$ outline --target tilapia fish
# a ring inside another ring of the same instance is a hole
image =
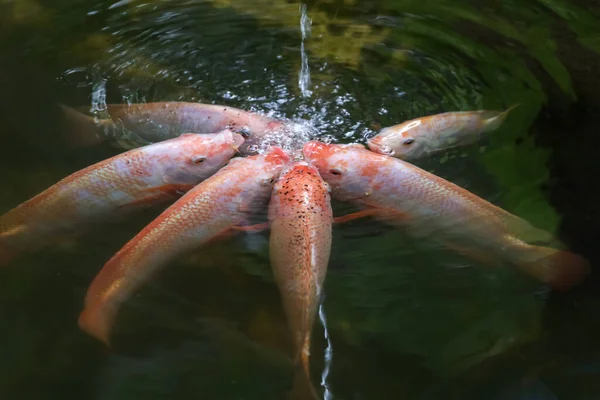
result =
[[[449,149],[468,145],[479,140],[482,134],[490,132],[499,128],[505,120],[509,112],[517,106],[517,104],[504,111],[490,111],[484,110],[461,112],[449,112],[413,119],[394,126],[384,128],[372,138],[366,141],[371,151],[410,161],[421,159]]]
[[[342,201],[349,201],[370,212],[377,218],[396,225],[412,228],[423,237],[436,237],[452,247],[457,246],[462,249],[470,247],[481,254],[488,254],[517,266],[541,281],[559,289],[566,289],[580,282],[589,272],[589,263],[581,256],[562,250],[530,244],[526,242],[547,242],[553,239],[551,235],[540,229],[454,184],[401,160],[371,152],[359,144],[345,145],[329,145],[317,142],[308,142],[303,149],[305,157],[318,168],[321,175],[331,187],[332,197]]]
[[[311,332],[317,313],[330,255],[332,228],[332,213],[327,185],[314,167],[305,162],[296,162],[283,172],[274,188],[269,208],[269,219],[271,227],[270,240],[270,257],[275,277],[283,302],[293,340],[297,361],[302,367],[295,376],[292,398],[317,398],[315,390],[310,381],[309,362]]]
[[[112,326],[121,304],[125,301],[160,269],[165,267],[171,260],[222,235],[246,221],[251,211],[261,206],[266,207],[274,183],[279,175],[283,165],[289,162],[289,155],[280,148],[275,147],[262,154],[245,158],[236,158],[210,178],[196,186],[167,209],[133,238],[112,258],[107,262],[93,281],[86,294],[85,307],[79,319],[79,326],[86,332],[107,344]]]
[[[242,136],[229,130],[225,130],[218,133],[205,135],[185,134],[173,139],[126,152],[105,160],[74,173],[0,217],[0,265],[7,262],[23,250],[41,247],[65,234],[74,233],[88,223],[102,221],[133,211],[144,205],[158,204],[177,197],[214,173],[227,163],[244,141]]]
[[[173,138],[183,133],[207,133],[216,132],[228,128],[235,130],[246,129],[249,135],[246,142],[239,150],[245,154],[250,146],[259,144],[268,133],[284,130],[286,126],[285,122],[256,113],[226,106],[186,102],[157,102],[155,103],[125,104],[108,104],[106,110],[96,118],[84,114],[72,108],[61,105],[64,123],[62,128],[68,141],[77,146],[93,145],[107,140],[121,148],[128,149]]]

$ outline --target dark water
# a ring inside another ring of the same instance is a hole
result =
[[[64,143],[58,124],[58,103],[93,109],[107,103],[167,101],[174,100],[225,104],[309,123],[323,136],[343,142],[362,141],[378,128],[419,116],[452,110],[501,109],[520,102],[503,127],[478,144],[419,164],[559,236],[570,248],[597,263],[600,217],[597,210],[600,95],[600,9],[595,2],[550,0],[526,1],[425,0],[329,1],[305,3],[313,26],[304,43],[310,76],[309,95],[303,96],[298,81],[301,63],[300,3],[282,0],[145,1],[0,0],[0,212],[5,212],[69,174],[120,151],[105,144],[75,151]],[[168,267],[127,304],[120,316],[112,352],[78,330],[77,321],[87,287],[104,262],[161,210],[150,210],[147,214],[99,228],[55,247],[28,255],[0,273],[0,399],[281,399],[291,384],[291,342],[269,266],[267,233],[244,236],[208,247]],[[365,220],[335,228],[324,305],[333,352],[327,382],[335,399],[600,399],[599,297],[596,276],[570,293],[555,294],[512,269],[488,269],[430,244]],[[320,323],[313,332],[312,368],[315,385],[321,381],[326,345]],[[333,209],[339,216],[348,206],[336,202]]]

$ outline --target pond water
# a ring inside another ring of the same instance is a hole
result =
[[[597,264],[600,217],[597,208],[600,85],[600,8],[593,1],[535,0],[338,0],[301,3],[289,0],[124,0],[120,1],[46,0],[0,0],[0,213],[4,213],[69,174],[122,151],[106,143],[84,148],[69,147],[61,130],[58,103],[99,113],[106,104],[181,101],[228,105],[297,121],[322,140],[362,143],[379,129],[416,117],[448,111],[504,108],[520,103],[501,128],[479,143],[416,163],[556,235],[575,251]],[[489,269],[406,233],[366,220],[335,227],[323,305],[329,343],[320,322],[314,328],[311,365],[315,386],[325,380],[332,399],[600,399],[599,295],[595,275],[570,293],[555,293],[509,267]],[[162,210],[158,208],[124,221],[117,221],[23,257],[0,272],[0,399],[282,399],[292,382],[291,340],[269,264],[267,231],[213,244],[171,264],[129,301],[119,315],[114,347],[110,351],[76,327],[88,285],[105,262]],[[334,201],[335,215],[348,211],[348,205]]]

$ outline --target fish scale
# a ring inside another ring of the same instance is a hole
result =
[[[448,112],[414,119],[389,127],[385,127],[375,136],[367,140],[367,144],[372,151],[406,160],[419,160],[452,148],[469,145],[479,140],[482,135],[498,129],[503,123],[509,114],[518,104],[510,107],[504,111],[490,111],[484,110],[460,112]]]
[[[119,148],[128,149],[138,146],[170,139],[186,132],[197,133],[215,132],[228,128],[234,129],[247,128],[251,136],[240,148],[241,153],[251,153],[252,146],[260,144],[270,133],[279,132],[289,137],[292,133],[287,130],[290,124],[261,114],[227,106],[187,102],[155,102],[153,103],[127,104],[107,104],[106,119],[96,119],[66,106],[61,106],[64,119],[64,129],[67,140],[75,146],[86,146],[108,140]]]
[[[314,167],[303,161],[294,163],[283,172],[273,191],[269,208],[269,219],[271,224],[270,245],[270,256],[274,274],[283,302],[290,329],[292,333],[296,360],[301,366],[296,375],[291,398],[303,398],[301,393],[314,397],[316,393],[310,381],[309,362],[311,334],[317,312],[330,254],[332,227],[332,213],[327,185]]]
[[[11,210],[0,218],[0,264],[9,262],[17,254],[23,251],[42,247],[58,239],[61,235],[76,232],[87,224],[122,215],[144,206],[160,203],[173,198],[178,192],[187,190],[211,175],[228,162],[243,141],[242,136],[229,130],[225,130],[219,133],[203,135],[185,134],[173,139],[126,152],[95,164],[68,176],[38,195]],[[205,159],[200,163],[194,163],[198,159]]]
[[[409,228],[424,238],[436,238],[458,252],[467,253],[479,259],[488,259],[492,262],[503,260],[520,268],[537,279],[558,289],[567,289],[578,283],[590,272],[589,262],[582,257],[567,251],[526,243],[531,242],[559,242],[552,235],[540,229],[454,184],[400,159],[373,153],[361,145],[330,145],[318,142],[308,142],[303,149],[304,155],[319,171],[324,180],[330,184],[333,197],[341,201],[350,201],[364,209],[362,213],[403,228]]]
[[[79,325],[86,332],[107,344],[112,326],[121,305],[160,269],[165,267],[170,261],[216,238],[244,222],[247,217],[246,207],[266,205],[272,189],[272,184],[278,176],[283,165],[289,161],[288,155],[281,148],[273,148],[266,153],[242,159],[235,159],[211,177],[193,188],[167,209],[133,238],[105,264],[88,289],[85,300],[85,308],[79,317]]]

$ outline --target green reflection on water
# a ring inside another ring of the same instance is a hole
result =
[[[578,60],[560,59],[554,29],[559,17],[584,47],[600,53],[597,15],[565,1],[541,0],[537,2],[403,1],[382,0],[309,2],[312,36],[306,41],[316,98],[332,103],[336,98],[332,82],[354,96],[341,127],[332,129],[341,141],[361,140],[358,134],[345,139],[340,132],[356,123],[392,125],[417,116],[452,110],[501,109],[520,102],[503,127],[486,139],[486,151],[480,152],[478,146],[458,152],[446,162],[437,159],[423,165],[476,192],[549,231],[556,231],[561,220],[539,187],[548,180],[549,151],[538,146],[532,135],[539,110],[548,102],[547,81],[555,83],[568,102],[576,97],[569,64]],[[128,315],[133,338],[166,325],[179,343],[145,358],[103,354],[97,344],[76,330],[76,320],[86,286],[103,263],[149,219],[106,230],[106,236],[124,230],[106,243],[98,235],[29,259],[2,279],[2,319],[4,343],[15,343],[2,363],[2,391],[9,394],[52,391],[54,397],[82,374],[79,390],[100,393],[110,398],[212,393],[215,399],[242,394],[250,398],[276,398],[289,383],[289,347],[281,337],[287,335],[268,263],[266,241],[253,251],[236,242],[216,246],[190,262],[174,265],[169,275],[153,282],[200,308],[185,306],[171,296],[156,294],[151,287]],[[371,222],[336,229],[325,304],[335,350],[332,377],[337,393],[344,395],[378,393],[376,386],[405,388],[408,397],[442,376],[454,376],[508,350],[540,339],[545,295],[535,293],[538,287],[513,270],[484,270],[463,259],[397,232],[356,239],[347,238],[348,232],[380,229]],[[113,2],[23,1],[3,2],[0,33],[8,33],[2,49],[14,50],[24,61],[44,63],[54,78],[69,68],[93,65],[119,83],[110,94],[113,101],[198,100],[261,108],[273,93],[265,81],[265,69],[288,88],[280,112],[294,114],[297,107],[314,101],[298,99],[297,76],[299,69],[299,4],[284,1],[132,2],[112,11],[106,10]],[[19,166],[4,175],[1,205],[4,211],[75,170],[103,158],[93,153],[31,166],[5,147],[5,168]],[[138,35],[162,27],[154,18],[168,10],[190,11],[194,19],[182,17],[173,27],[183,27],[183,34],[171,43]],[[322,366],[323,345],[319,326],[315,329],[314,365]],[[241,268],[238,278],[195,271],[200,265],[212,270]],[[243,97],[268,98],[264,102],[243,98],[225,100],[215,95],[229,88]],[[206,281],[216,283],[211,300],[196,294]],[[187,40],[198,47],[198,56],[175,51]],[[180,78],[187,69],[205,79],[202,86]],[[3,130],[5,136],[37,135],[36,130]],[[377,377],[388,369],[406,374],[382,381]],[[90,91],[82,91],[71,99],[88,104]],[[330,108],[324,119],[335,120],[338,108]],[[251,60],[240,67],[250,72],[237,71],[234,61]],[[28,381],[44,382],[40,387],[24,389]],[[241,75],[254,81],[244,86],[238,81]],[[100,10],[100,17],[86,16],[90,9]],[[217,322],[195,320],[210,314]],[[222,320],[234,321],[233,326],[222,327]],[[248,336],[265,346],[257,349]],[[117,47],[126,53],[120,58],[115,55]],[[308,108],[303,116],[320,111]],[[463,161],[474,168],[460,168]]]

